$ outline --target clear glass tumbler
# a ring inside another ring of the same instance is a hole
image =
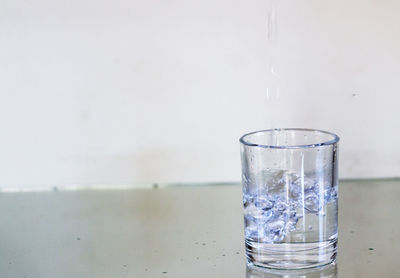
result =
[[[338,147],[339,137],[333,133],[317,130],[292,128],[288,129],[275,129],[253,132],[240,137],[241,147],[242,175],[246,254],[248,263],[261,267],[284,269],[298,269],[321,266],[335,261],[337,249],[338,227]]]

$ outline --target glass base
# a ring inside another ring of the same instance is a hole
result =
[[[337,239],[328,241],[308,243],[263,243],[246,240],[246,255],[248,263],[258,267],[261,267],[273,269],[282,269],[286,270],[293,269],[302,269],[318,267],[330,264],[335,261],[337,252]]]
[[[313,268],[302,269],[292,270],[294,269],[289,270],[273,269],[258,267],[251,264],[248,264],[246,268],[246,278],[286,278],[291,277],[324,278],[338,278],[337,264],[333,261],[332,263],[324,266]]]

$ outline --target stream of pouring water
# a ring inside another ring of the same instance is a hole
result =
[[[266,93],[267,101],[267,108],[278,104],[281,92],[280,88],[278,72],[277,68],[278,64],[278,24],[277,7],[275,1],[277,0],[269,0],[267,10],[268,10],[267,15],[267,89]],[[277,123],[272,114],[268,119],[268,128],[275,128]],[[269,109],[269,111],[274,111],[274,109]]]

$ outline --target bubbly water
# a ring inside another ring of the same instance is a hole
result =
[[[331,260],[336,253],[337,227],[337,185],[329,182],[324,178],[318,178],[318,174],[306,176],[281,170],[269,170],[263,172],[251,179],[243,176],[243,195],[246,245],[249,261],[256,261],[263,260],[267,263],[272,260],[279,260],[276,255],[271,257],[271,253],[284,249],[284,252],[309,250],[329,246],[324,255],[320,250],[316,257],[301,258],[294,256],[292,260],[315,260],[316,262],[321,260],[321,254],[325,256],[322,260]]]

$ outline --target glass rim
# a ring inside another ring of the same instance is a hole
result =
[[[244,134],[239,140],[241,144],[252,147],[256,147],[276,149],[293,149],[312,148],[331,145],[338,143],[340,140],[339,136],[331,132],[316,129],[300,128],[276,128],[272,129],[260,130]],[[294,145],[284,145],[280,146],[276,145],[258,144],[246,141],[246,137],[254,134],[261,133],[272,132],[275,131],[299,131],[316,132],[331,135],[334,139],[314,144]]]

